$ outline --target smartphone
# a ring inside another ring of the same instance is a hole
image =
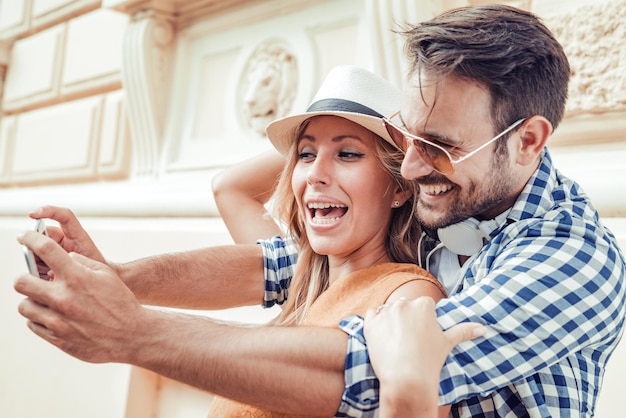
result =
[[[28,269],[31,274],[45,280],[49,279],[47,275],[48,270],[49,270],[43,261],[33,253],[31,249],[24,245],[23,244],[23,249]],[[33,230],[37,232],[41,233],[47,236],[47,232],[45,223],[43,219],[37,219]]]

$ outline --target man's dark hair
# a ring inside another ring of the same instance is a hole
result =
[[[567,98],[570,67],[562,47],[547,27],[532,13],[503,5],[484,5],[475,7],[458,8],[446,12],[431,20],[410,26],[402,32],[406,38],[406,49],[410,62],[410,76],[423,72],[442,77],[453,75],[478,82],[490,91],[492,102],[492,115],[496,130],[501,130],[517,119],[538,115],[545,116],[555,129],[562,119]]]

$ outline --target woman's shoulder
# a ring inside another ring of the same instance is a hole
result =
[[[436,280],[432,274],[428,272],[424,269],[416,264],[410,263],[402,263],[390,262],[377,265],[370,268],[374,271],[378,271],[382,275],[409,274],[425,276],[432,278]]]

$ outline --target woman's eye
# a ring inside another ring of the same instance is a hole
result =
[[[360,158],[365,154],[359,153],[361,152],[349,151],[342,151],[339,153],[339,157],[343,159],[356,159]]]
[[[307,162],[307,161],[311,161],[315,158],[315,154],[309,151],[305,151],[303,150],[298,154],[298,158],[299,160]]]

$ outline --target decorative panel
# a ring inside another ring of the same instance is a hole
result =
[[[202,57],[199,70],[198,91],[203,93],[197,95],[194,99],[198,117],[193,122],[190,134],[192,138],[208,138],[212,136],[223,136],[225,133],[226,111],[220,101],[214,99],[218,97],[225,98],[231,92],[226,89],[230,86],[221,82],[223,75],[228,73],[230,69],[234,66],[240,49],[233,49],[231,50],[219,51],[215,54],[209,55]]]
[[[48,14],[52,12],[77,3],[84,3],[84,1],[76,0],[32,0],[33,4],[32,11],[34,16],[40,16]]]
[[[23,37],[39,31],[87,12],[99,8],[101,0],[0,0],[0,40],[12,40]]]
[[[29,23],[30,0],[0,0],[0,40],[5,39],[9,39],[22,32],[27,30]]]
[[[129,127],[124,102],[124,94],[121,90],[105,95],[71,102],[0,119],[0,186],[35,183],[53,183],[73,181],[81,182],[98,179],[117,179],[129,177],[131,156]]]
[[[0,184],[5,184],[8,182],[8,178],[11,168],[12,159],[10,158],[13,154],[12,149],[12,140],[15,122],[15,117],[2,117],[0,120]]]
[[[124,95],[122,91],[106,94],[104,100],[104,104],[98,161],[98,173],[100,177],[109,178],[119,178],[128,177],[129,173],[131,152],[130,147],[130,137],[127,116],[124,104]]]
[[[3,112],[14,111],[22,107],[30,105],[34,102],[49,100],[56,96],[59,71],[61,63],[63,42],[65,34],[65,26],[57,26],[27,38],[20,40],[15,43],[11,52],[10,61],[6,77],[3,101]]]
[[[167,172],[207,169],[226,165],[257,154],[271,146],[264,135],[264,126],[273,120],[294,112],[306,109],[317,87],[329,69],[337,64],[356,64],[371,68],[373,60],[364,4],[357,8],[354,1],[336,1],[312,4],[304,10],[273,12],[268,8],[261,14],[256,14],[254,7],[222,15],[214,22],[210,20],[179,33],[177,63],[179,72],[175,74],[168,125],[165,133]],[[227,21],[243,22],[238,26],[220,24]]]
[[[309,35],[313,42],[316,54],[317,66],[320,76],[322,77],[338,64],[355,63],[359,61],[358,58],[361,57],[361,61],[368,61],[370,45],[359,42],[358,23],[355,15],[351,19],[341,22],[335,22],[331,25],[325,25],[321,27],[308,28]],[[351,45],[351,48],[333,48],[339,38],[346,45]]]
[[[119,88],[121,81],[121,64],[124,33],[128,22],[128,16],[120,13],[108,10],[100,10],[81,16],[68,22],[66,52],[61,81],[61,94],[66,95],[74,91],[82,91],[91,89],[112,87]]]
[[[11,181],[24,183],[31,181],[37,182],[65,180],[94,180],[96,172],[95,162],[98,148],[99,132],[102,109],[102,99],[97,97],[72,102],[22,114],[17,118],[13,140],[14,142],[13,164],[11,176]]]
[[[61,21],[66,21],[76,16],[98,8],[100,7],[101,0],[32,0],[32,24],[34,28],[53,25]]]

